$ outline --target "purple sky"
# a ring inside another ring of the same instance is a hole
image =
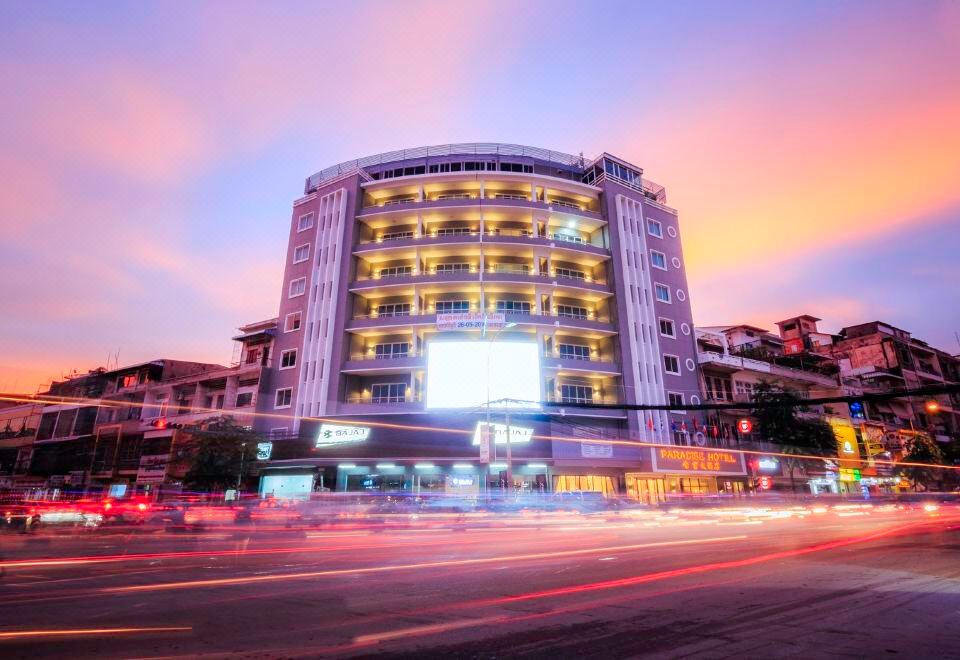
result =
[[[7,3],[0,6],[0,77],[6,97],[0,107],[0,335],[7,349],[0,359],[0,390],[30,390],[71,370],[97,367],[118,351],[121,364],[161,357],[229,362],[233,327],[276,314],[291,201],[301,192],[303,177],[338,161],[399,148],[462,141],[513,142],[590,155],[607,150],[643,167],[650,179],[667,187],[670,204],[679,209],[696,321],[705,325],[744,321],[764,326],[800,312],[822,316],[824,329],[881,318],[956,353],[960,308],[960,2],[596,3],[472,3],[119,3]]]

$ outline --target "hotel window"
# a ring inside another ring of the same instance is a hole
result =
[[[442,264],[436,264],[435,269],[436,273],[446,273],[469,272],[470,268],[470,263],[444,263]]]
[[[671,303],[671,296],[669,288],[665,285],[659,283],[655,283],[655,296],[657,301],[665,303]]]
[[[468,227],[446,227],[437,229],[436,232],[437,236],[445,236],[468,235],[472,233],[472,230]]]
[[[666,256],[664,253],[654,250],[650,250],[650,262],[652,267],[657,268],[663,270],[667,270],[667,265]]]
[[[589,386],[561,384],[560,387],[560,401],[566,403],[593,403],[593,388]]]
[[[275,397],[275,408],[278,409],[291,407],[292,403],[292,388],[284,388],[276,390]]]
[[[559,344],[558,347],[560,357],[568,359],[586,360],[590,360],[590,347],[585,345],[565,344]]]
[[[680,393],[668,392],[668,404],[672,406],[684,406],[684,395]],[[685,414],[685,411],[681,410],[672,410],[671,412],[679,414]]]
[[[557,305],[557,317],[572,318],[584,320],[588,318],[588,312],[587,308],[567,305]]]
[[[289,369],[296,367],[297,353],[297,349],[289,349],[281,352],[280,370]]]
[[[500,300],[496,302],[496,311],[499,312],[526,314],[530,314],[531,309],[531,305],[529,302],[508,300]]]
[[[452,301],[437,301],[435,304],[435,309],[436,313],[454,313],[469,312],[469,302],[465,300],[454,300]]]
[[[556,276],[566,278],[581,280],[585,280],[585,273],[582,271],[565,268],[556,268]]]
[[[375,345],[375,359],[384,359],[403,358],[408,357],[410,345],[408,342],[396,342],[392,343],[384,343]]]
[[[664,318],[659,318],[659,329],[661,336],[672,338],[676,338],[674,322],[672,320]]]
[[[679,359],[677,356],[665,354],[663,357],[664,369],[666,373],[676,375],[681,375]]]
[[[378,272],[379,277],[395,277],[408,275],[412,274],[412,266],[406,265],[408,266],[397,266],[381,268]]]
[[[304,295],[306,288],[306,278],[298,278],[290,281],[289,286],[288,297],[291,298]]]
[[[663,232],[662,225],[659,221],[648,219],[646,220],[648,234],[655,237],[662,238],[663,236]]]
[[[410,316],[411,306],[409,303],[393,303],[391,304],[382,304],[377,306],[377,316],[395,317],[396,316]]]
[[[405,383],[389,383],[385,384],[373,384],[371,388],[373,403],[395,403],[404,402],[406,399],[405,395],[407,386]]]
[[[300,216],[298,220],[297,231],[300,232],[307,230],[313,227],[314,223],[314,215],[312,212]]]
[[[309,259],[310,249],[310,244],[305,244],[296,247],[294,252],[293,263],[301,263]]]
[[[290,313],[285,316],[284,332],[293,332],[299,330],[301,326],[302,314],[299,310],[296,312]]]
[[[236,408],[246,407],[252,405],[253,401],[253,393],[251,392],[237,394],[235,406]]]

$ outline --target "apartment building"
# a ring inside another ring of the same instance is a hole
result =
[[[140,492],[163,485],[176,487],[183,475],[176,473],[173,459],[179,428],[216,416],[229,415],[239,424],[252,427],[262,386],[261,373],[270,366],[271,351],[276,322],[275,318],[241,327],[231,365],[162,359],[109,370],[101,368],[57,382],[38,396],[42,401],[0,409],[0,478],[5,486],[96,492],[112,489],[116,493]]]
[[[680,414],[590,406],[642,403],[700,402],[696,351],[677,212],[668,205],[664,188],[646,179],[642,169],[608,153],[591,160],[547,150],[505,144],[464,144],[403,150],[339,164],[307,178],[304,196],[294,200],[279,311],[276,357],[270,371],[271,413],[287,413],[287,424],[264,418],[258,429],[297,435],[303,451],[288,461],[330,487],[349,490],[408,488],[479,489],[504,484],[503,453],[507,432],[495,429],[497,458],[481,464],[475,438],[489,408],[500,426],[507,423],[505,406],[476,397],[456,407],[439,403],[443,393],[464,391],[477,382],[520,380],[534,384],[522,398],[538,405],[511,413],[514,487],[535,490],[566,489],[623,490],[628,479],[661,479],[648,448],[586,443],[579,440],[627,438],[687,446],[695,440]],[[470,361],[471,342],[487,342],[535,352],[536,360],[489,368]],[[437,362],[446,342],[461,342],[463,355]],[[443,387],[441,372],[459,368],[462,380]],[[342,443],[320,441],[332,429],[347,436]],[[271,467],[282,472],[283,460]]]
[[[881,321],[874,321],[842,328],[835,336],[818,332],[815,324],[805,329],[798,325],[796,339],[809,353],[829,356],[838,362],[844,383],[852,393],[887,391],[894,389],[914,389],[928,385],[960,383],[960,358],[912,336],[910,332]],[[939,395],[865,403],[864,418],[888,432],[886,440],[895,451],[912,433],[926,433],[939,442],[947,443],[960,438],[960,395]],[[936,402],[936,412],[931,412],[927,406],[932,401]]]

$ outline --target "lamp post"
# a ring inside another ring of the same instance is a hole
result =
[[[487,391],[486,410],[485,441],[489,443],[491,453],[494,460],[496,459],[496,437],[491,431],[491,402],[490,391],[492,346],[495,341],[504,330],[518,326],[516,322],[508,322],[493,334],[488,344],[487,351],[487,363],[486,386]],[[508,484],[512,484],[512,457],[509,418],[509,411],[506,418],[507,452],[507,478]],[[482,335],[485,339],[487,333],[487,316],[485,312]]]

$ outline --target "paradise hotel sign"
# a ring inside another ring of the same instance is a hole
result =
[[[682,447],[657,447],[652,450],[652,463],[654,472],[733,476],[746,475],[743,455],[739,453],[720,449],[692,448]]]

